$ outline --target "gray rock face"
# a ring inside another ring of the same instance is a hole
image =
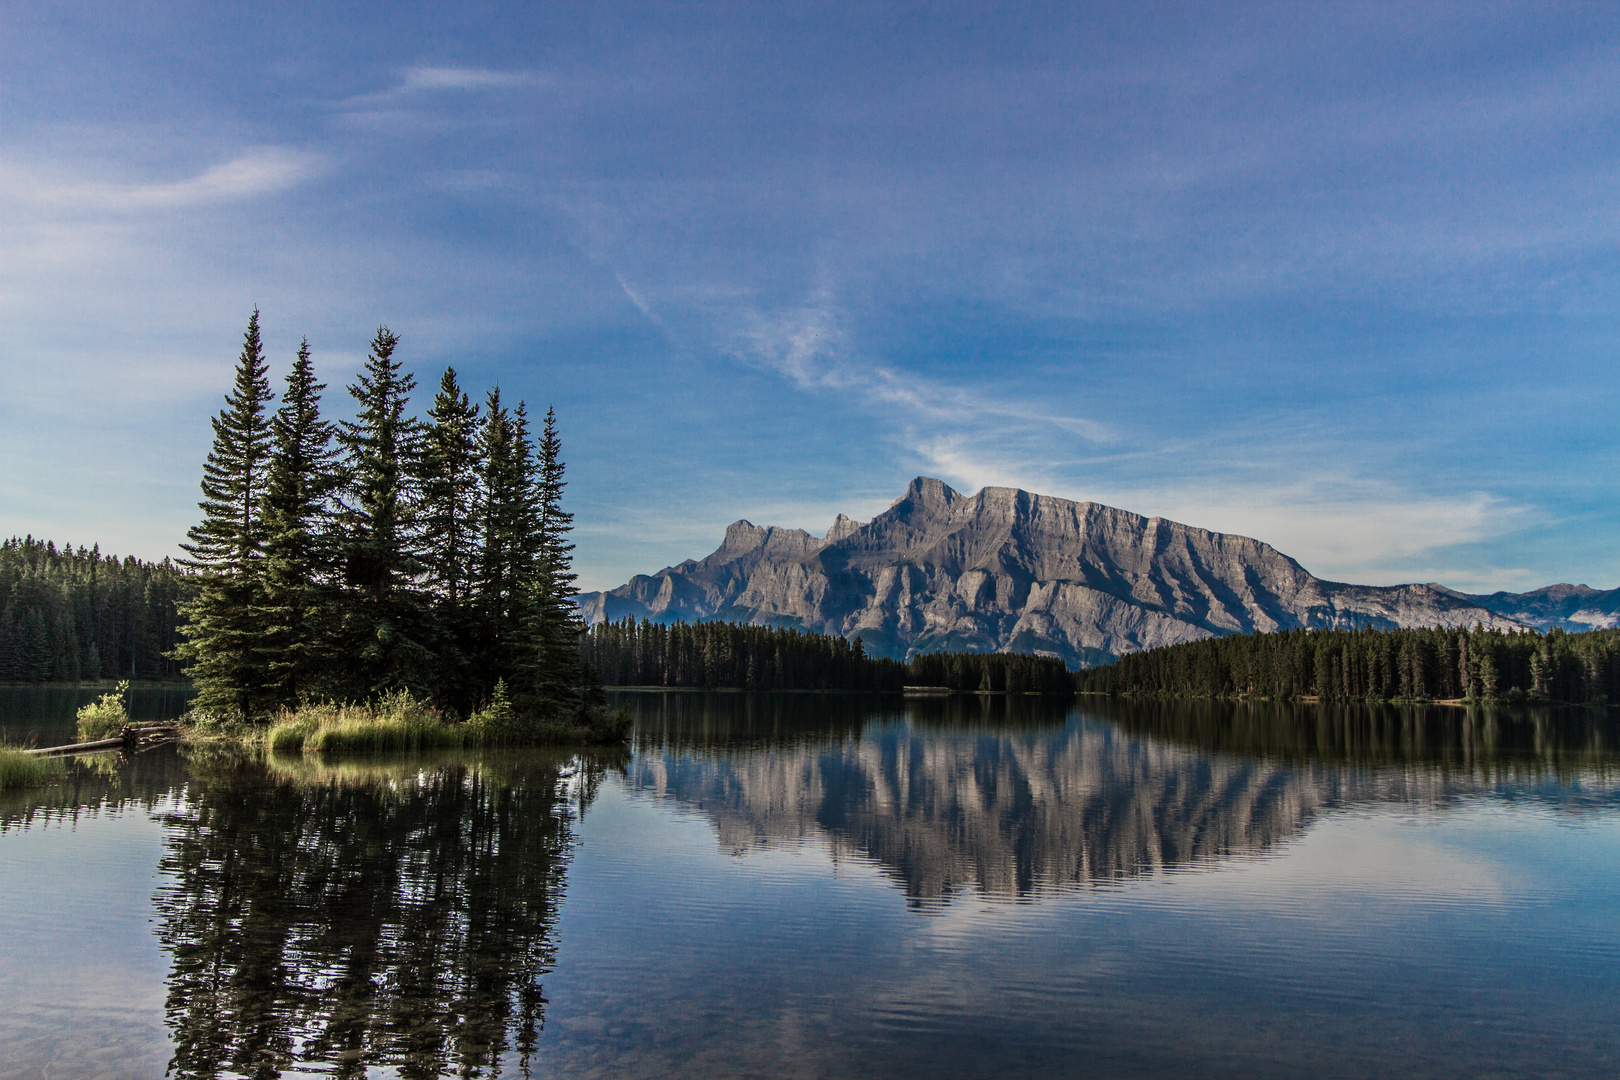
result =
[[[936,649],[1034,652],[1059,656],[1073,666],[1090,666],[1138,650],[1225,634],[1337,626],[1517,626],[1518,622],[1440,587],[1418,584],[1378,588],[1323,581],[1271,546],[1246,537],[1217,533],[1099,505],[992,486],[966,497],[936,479],[918,478],[890,508],[865,525],[840,515],[825,537],[740,521],[729,527],[721,547],[702,561],[687,561],[609,591],[580,595],[581,613],[591,622],[631,617],[664,622],[728,619],[862,638],[870,652],[898,657]]]
[[[1597,590],[1584,585],[1561,583],[1524,593],[1500,592],[1482,595],[1451,594],[1498,614],[1544,631],[1556,626],[1575,631],[1620,627],[1620,589]]]

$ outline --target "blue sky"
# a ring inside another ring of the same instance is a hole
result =
[[[0,528],[147,556],[171,554],[195,517],[196,479],[249,309],[260,306],[277,380],[307,334],[336,413],[377,323],[389,324],[424,386],[451,362],[469,384],[559,409],[584,587],[600,587],[711,550],[735,518],[823,530],[838,511],[866,519],[925,473],[968,492],[992,483],[1101,502],[1268,540],[1323,577],[1378,583],[1431,579],[1469,590],[1620,581],[1616,345],[1620,308],[1620,14],[1607,5],[1405,4],[729,5],[0,5]]]

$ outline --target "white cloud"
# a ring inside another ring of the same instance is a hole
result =
[[[337,104],[341,110],[357,110],[364,114],[379,107],[403,105],[406,101],[445,91],[466,92],[537,86],[550,82],[548,78],[537,73],[501,71],[492,69],[425,66],[408,67],[401,71],[398,84],[388,89],[347,98]]]
[[[1017,443],[1038,432],[1048,435],[1059,432],[1095,443],[1114,442],[1120,435],[1109,425],[1088,418],[1065,415],[1001,396],[987,385],[957,385],[852,356],[834,304],[824,289],[807,305],[771,314],[746,309],[742,315],[743,328],[735,337],[734,353],[746,362],[773,370],[804,391],[832,391],[849,394],[890,417],[902,440],[915,452],[929,458],[948,445],[960,445],[978,439]]]
[[[1420,494],[1385,481],[1321,475],[1236,483],[1213,479],[1191,486],[1184,483],[1133,489],[1058,493],[1101,502],[1203,528],[1258,538],[1294,558],[1318,577],[1364,584],[1390,584],[1434,580],[1459,588],[1501,588],[1506,579],[1528,585],[1536,575],[1529,571],[1481,565],[1446,556],[1446,550],[1489,541],[1525,526],[1531,510],[1480,490],[1444,496]]]
[[[399,90],[403,92],[447,90],[466,90],[533,85],[541,80],[533,74],[482,69],[422,66],[406,69]]]
[[[120,183],[99,179],[66,178],[58,174],[9,163],[0,164],[0,199],[36,208],[48,217],[54,212],[75,215],[96,211],[117,213],[147,210],[171,210],[209,204],[246,200],[283,191],[316,174],[322,164],[319,155],[282,146],[252,147],[236,157],[181,180],[143,183]]]

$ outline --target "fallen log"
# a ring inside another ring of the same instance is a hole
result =
[[[37,756],[91,751],[118,748],[122,748],[125,744],[125,740],[119,737],[109,739],[44,748],[30,749],[22,751],[24,754]]]
[[[52,747],[24,750],[24,754],[36,756],[91,752],[115,749],[133,750],[143,745],[152,746],[178,738],[179,725],[172,722],[148,722],[141,724],[129,724],[122,728],[118,736],[106,739]]]

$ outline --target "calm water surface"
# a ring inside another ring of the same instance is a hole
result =
[[[999,699],[911,702],[797,695],[624,694],[638,718],[634,751],[267,760],[201,750],[79,759],[66,783],[0,798],[0,1077],[434,1076],[1613,1076],[1620,1072],[1620,724],[1601,713],[1084,704]],[[44,736],[71,728],[69,702],[27,703],[0,689],[0,724]]]

